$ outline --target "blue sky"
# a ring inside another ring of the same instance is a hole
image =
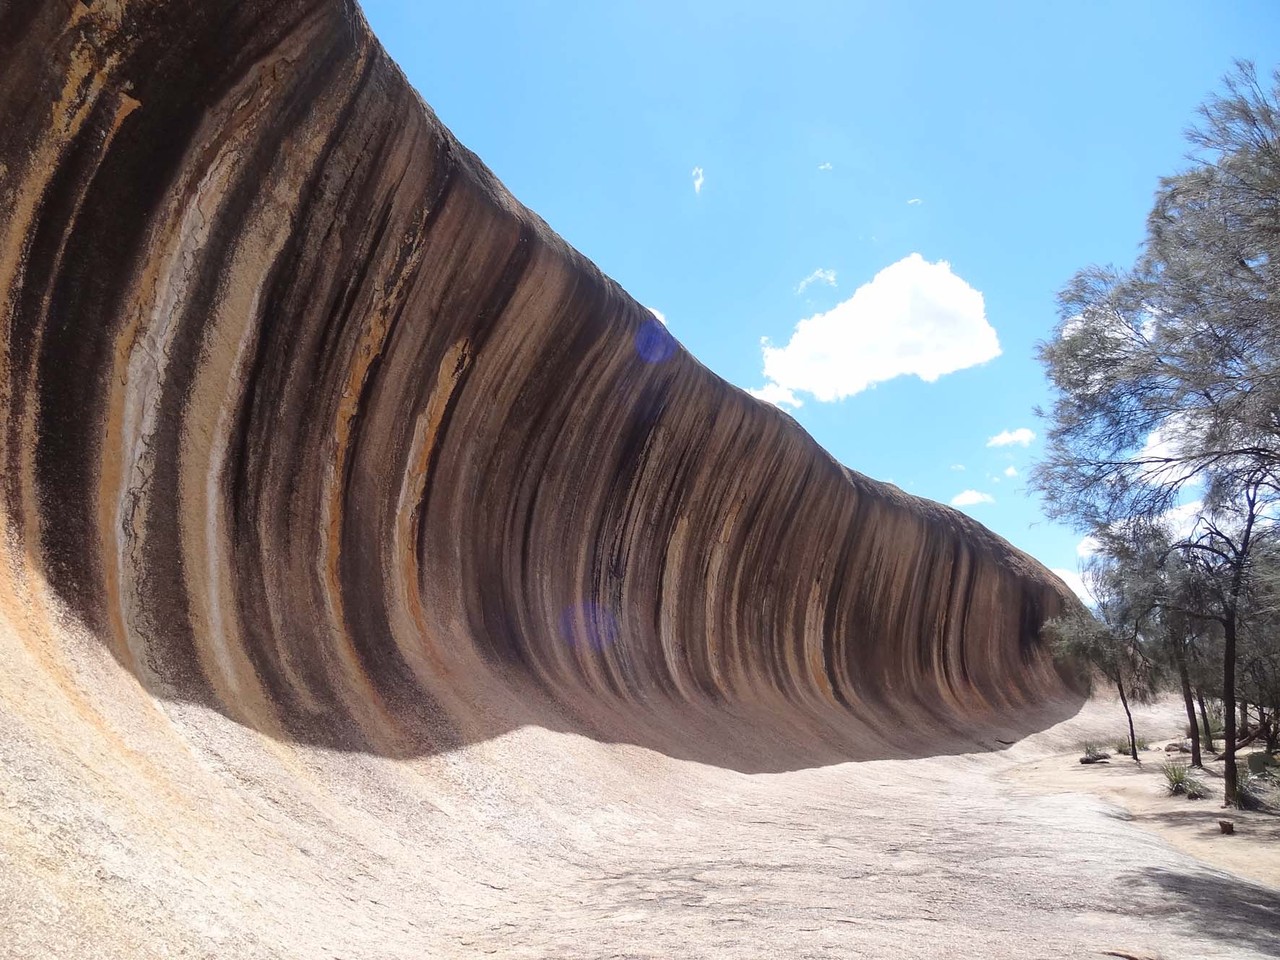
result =
[[[522,200],[642,302],[659,311],[685,347],[729,382],[802,405],[783,405],[817,440],[852,468],[938,501],[987,499],[960,507],[1051,567],[1075,571],[1079,534],[1046,521],[1023,480],[1041,445],[1033,408],[1048,398],[1033,348],[1056,321],[1054,295],[1076,269],[1093,262],[1132,263],[1158,177],[1184,165],[1183,129],[1236,57],[1268,70],[1280,60],[1280,4],[1273,2],[975,3],[731,2],[513,2],[427,5],[419,0],[366,0],[362,6],[374,30],[436,113]],[[774,347],[767,377],[762,337]],[[988,445],[1004,433],[1015,442]]]

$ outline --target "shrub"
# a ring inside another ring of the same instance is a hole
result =
[[[1127,736],[1122,736],[1115,739],[1113,745],[1114,753],[1122,755],[1130,755],[1130,743]],[[1139,751],[1148,749],[1150,745],[1148,739],[1141,735],[1135,735],[1135,742],[1136,746]]]
[[[1224,720],[1220,703],[1210,701],[1206,711],[1209,723],[1209,738],[1210,742],[1214,739],[1219,738],[1224,734]],[[1186,726],[1186,737],[1200,737],[1203,741],[1205,733],[1201,723],[1197,722],[1194,728],[1190,725]]]
[[[1170,795],[1183,795],[1190,799],[1199,799],[1207,796],[1207,789],[1204,784],[1191,770],[1187,764],[1174,761],[1167,761],[1162,764],[1161,770],[1166,780],[1166,785]]]
[[[1252,773],[1245,766],[1237,765],[1237,792],[1238,804],[1241,809],[1259,809],[1265,805],[1264,800],[1265,784],[1262,776]]]
[[[1084,757],[1091,761],[1107,758],[1111,755],[1100,747],[1101,746],[1093,742],[1085,742],[1082,747]]]
[[[1187,737],[1196,736],[1203,738],[1204,733],[1202,723],[1198,722],[1194,728],[1189,724],[1184,724],[1185,733]],[[1223,733],[1224,728],[1221,722],[1210,721],[1210,734],[1216,737],[1220,737]]]

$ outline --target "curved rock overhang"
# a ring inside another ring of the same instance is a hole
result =
[[[38,651],[69,633],[93,637],[155,697],[201,702],[274,737],[395,756],[437,751],[533,722],[749,770],[925,750],[993,728],[1047,722],[1045,703],[1069,712],[1080,699],[1038,640],[1042,622],[1076,601],[1049,571],[961,513],[851,472],[833,460],[791,418],[727,384],[690,357],[646,310],[513,198],[420,100],[348,1],[18,0],[0,12],[0,508],[5,537],[0,600],[13,627],[2,640]]]

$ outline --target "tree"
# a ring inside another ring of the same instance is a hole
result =
[[[1192,633],[1190,626],[1191,619],[1181,612],[1167,611],[1166,615],[1169,645],[1177,672],[1187,718],[1191,752],[1191,766],[1202,768],[1201,738],[1199,734],[1188,663],[1188,650]],[[1206,730],[1206,735],[1211,736],[1211,731]]]
[[[1250,64],[1239,63],[1220,94],[1208,99],[1188,136],[1193,148],[1189,170],[1161,180],[1141,257],[1131,270],[1093,267],[1080,271],[1060,294],[1060,323],[1039,352],[1055,394],[1048,420],[1046,455],[1031,476],[1051,515],[1093,532],[1136,520],[1151,525],[1183,518],[1172,547],[1194,571],[1204,605],[1184,612],[1217,625],[1222,633],[1221,683],[1224,719],[1227,803],[1237,803],[1235,762],[1237,659],[1253,586],[1254,552],[1272,538],[1280,510],[1280,71],[1264,87]]]
[[[1191,666],[1196,642],[1204,631],[1199,617],[1188,613],[1196,599],[1190,595],[1190,572],[1178,553],[1170,549],[1171,533],[1162,526],[1131,522],[1095,531],[1094,539],[1100,551],[1112,559],[1129,592],[1141,593],[1147,611],[1145,628],[1153,648],[1177,677],[1190,732],[1192,767],[1203,767],[1203,762],[1191,680]],[[1206,737],[1210,733],[1206,721]]]
[[[1126,715],[1131,758],[1139,760],[1130,700],[1149,701],[1153,688],[1153,662],[1147,651],[1145,631],[1154,608],[1148,596],[1139,591],[1113,556],[1100,553],[1089,559],[1084,578],[1095,601],[1095,613],[1079,610],[1046,623],[1045,632],[1056,655],[1086,665],[1111,682],[1115,687]]]
[[[1275,541],[1275,522],[1264,523],[1257,487],[1250,479],[1241,482],[1242,499],[1219,507],[1216,520],[1224,515],[1234,520],[1232,524],[1219,524],[1208,516],[1200,516],[1191,531],[1178,545],[1190,575],[1181,610],[1191,616],[1214,623],[1221,628],[1222,637],[1224,745],[1224,790],[1227,802],[1238,802],[1235,759],[1237,731],[1234,703],[1237,689],[1236,674],[1241,636],[1258,629],[1260,609],[1251,601],[1258,587],[1254,573],[1256,555],[1263,551],[1263,544]],[[1232,517],[1231,510],[1237,508],[1241,513]]]
[[[1280,744],[1280,641],[1280,554],[1280,545],[1272,538],[1254,548],[1251,573],[1248,579],[1250,589],[1244,600],[1244,625],[1239,653],[1241,699],[1256,706],[1258,714],[1258,733],[1269,752],[1275,753]]]

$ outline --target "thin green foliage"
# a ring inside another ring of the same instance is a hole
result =
[[[1192,770],[1187,764],[1175,761],[1166,761],[1161,767],[1161,771],[1165,778],[1168,791],[1170,795],[1180,795],[1185,796],[1189,799],[1200,799],[1206,797],[1209,791],[1203,782]]]

